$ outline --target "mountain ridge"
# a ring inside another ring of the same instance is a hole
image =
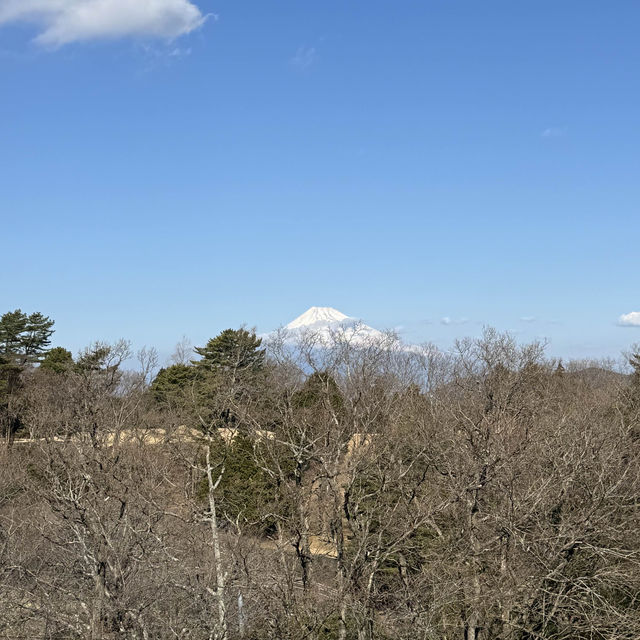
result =
[[[308,327],[318,323],[339,323],[347,320],[356,321],[333,307],[321,307],[313,306],[285,326],[285,329],[292,330],[304,327]]]
[[[375,342],[381,343],[389,339],[387,334],[367,325],[357,318],[347,315],[332,307],[325,307],[313,306],[277,331],[266,334],[266,338],[273,337],[277,334],[284,335],[285,342],[293,343],[303,336],[313,335],[317,342],[325,346],[329,346],[337,341],[350,343],[356,346],[365,346]]]

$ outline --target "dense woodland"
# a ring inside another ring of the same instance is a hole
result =
[[[227,330],[195,350],[179,344],[172,364],[160,369],[153,349],[133,354],[128,343],[95,343],[75,356],[61,347],[50,349],[54,323],[42,314],[17,311],[0,318],[0,426],[5,443],[0,448],[0,638],[78,639],[343,640],[638,640],[640,634],[640,356],[636,348],[627,358],[630,370],[549,360],[542,344],[518,345],[512,337],[488,329],[480,339],[460,340],[451,352],[403,348],[394,336],[357,346],[338,334],[329,346],[310,333],[292,344],[282,335],[265,344],[247,329]]]

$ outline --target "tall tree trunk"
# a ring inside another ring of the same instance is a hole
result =
[[[477,640],[479,636],[480,626],[480,620],[479,607],[481,596],[481,585],[479,573],[478,559],[480,552],[480,546],[477,533],[476,523],[476,519],[479,508],[479,487],[472,491],[472,496],[468,501],[469,512],[468,513],[468,526],[469,544],[471,555],[470,567],[471,569],[471,574],[468,579],[465,588],[467,604],[467,611],[465,627],[465,640]]]
[[[338,576],[339,586],[338,584],[340,602],[339,609],[340,614],[339,621],[338,640],[346,640],[347,634],[347,580],[344,553],[344,531],[340,512],[339,512],[333,527],[334,531],[338,572]]]
[[[92,603],[90,629],[90,636],[91,640],[102,640],[103,636],[103,618],[105,606],[106,594],[105,576],[104,573],[106,569],[104,565],[93,568],[94,594]]]
[[[225,576],[220,547],[219,531],[217,525],[215,496],[214,494],[221,480],[224,470],[223,466],[217,478],[214,482],[213,475],[213,471],[210,458],[211,444],[211,439],[209,439],[206,455],[206,469],[208,485],[208,496],[210,515],[211,536],[214,558],[214,564],[216,579],[215,595],[217,600],[219,636],[220,640],[226,640],[227,636],[227,626],[225,596]]]
[[[310,532],[309,505],[311,488],[307,494],[303,481],[302,463],[299,460],[295,472],[296,478],[297,494],[297,504],[298,534],[295,547],[301,570],[302,578],[303,593],[306,595],[310,584],[311,576],[311,567],[313,558],[311,553],[310,544]]]

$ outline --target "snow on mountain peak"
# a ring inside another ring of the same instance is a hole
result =
[[[328,346],[337,342],[348,342],[352,344],[365,345],[375,341],[379,342],[385,340],[385,334],[364,324],[356,318],[348,316],[332,307],[318,307],[314,306],[285,326],[284,330],[289,335],[287,340],[293,342],[302,335],[311,335],[320,343]]]
[[[318,307],[314,306],[309,309],[290,323],[286,325],[285,329],[292,330],[313,326],[320,323],[325,324],[339,323],[348,320],[354,320],[332,307]]]
[[[364,347],[377,346],[381,348],[404,352],[419,352],[419,347],[404,344],[393,332],[382,332],[367,325],[357,318],[348,316],[332,307],[318,307],[314,306],[277,331],[261,336],[268,340],[272,339],[279,343],[294,345],[302,338],[308,340],[318,348],[330,347],[337,344],[347,344],[358,347]]]

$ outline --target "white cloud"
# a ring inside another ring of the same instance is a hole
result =
[[[640,327],[640,311],[634,311],[620,316],[618,321],[621,326],[625,326]]]
[[[18,21],[34,23],[42,29],[35,40],[41,45],[54,47],[77,41],[134,36],[144,36],[171,39],[189,33],[202,25],[207,18],[190,0],[0,0],[0,25]]]
[[[313,47],[299,47],[295,55],[290,61],[293,66],[300,70],[305,70],[314,64],[318,59],[317,50]]]
[[[182,48],[176,47],[169,52],[169,56],[172,57],[183,57],[191,55],[192,51],[192,47],[186,48]]]
[[[468,318],[453,319],[447,316],[446,316],[441,319],[440,323],[446,326],[453,325],[460,325],[465,324],[469,321]]]
[[[567,135],[567,127],[547,127],[541,134],[542,137],[552,138],[559,137],[563,137]]]
[[[520,321],[528,323],[532,323],[536,321],[536,317],[534,316],[522,316],[520,319]]]

